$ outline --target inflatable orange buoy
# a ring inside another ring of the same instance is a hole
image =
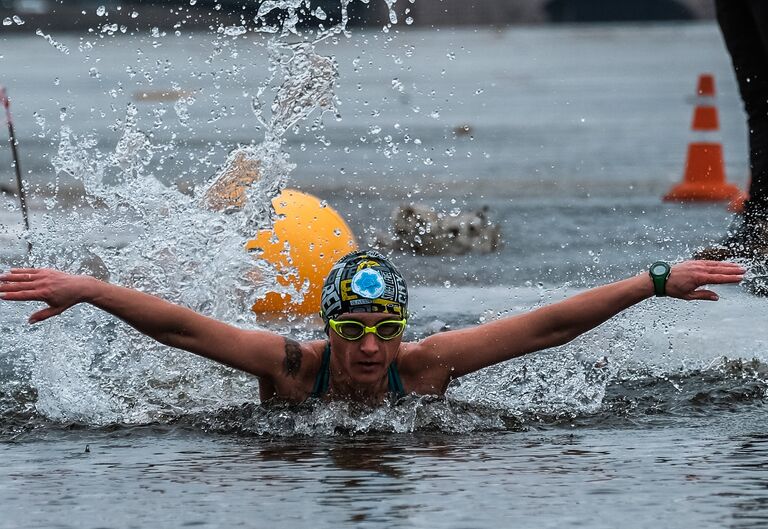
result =
[[[303,299],[299,301],[292,300],[290,294],[270,292],[254,303],[252,310],[257,313],[272,312],[288,312],[304,315],[319,312],[322,286],[325,278],[334,263],[346,254],[357,249],[357,243],[351,230],[339,214],[332,208],[313,196],[296,190],[286,189],[271,202],[279,218],[275,222],[272,230],[264,230],[246,244],[246,248],[251,251],[261,251],[259,257],[265,259],[278,270],[278,281],[282,286],[295,288],[297,292],[303,292]]]
[[[697,90],[697,101],[691,127],[693,131],[701,136],[704,141],[697,141],[689,143],[683,181],[675,186],[662,198],[666,201],[729,201],[736,203],[743,200],[743,195],[737,186],[726,182],[722,147],[720,143],[704,136],[713,135],[719,130],[719,123],[717,109],[711,101],[715,94],[714,76],[710,74],[702,74],[699,79]]]

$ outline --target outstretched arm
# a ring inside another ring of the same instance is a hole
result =
[[[141,332],[164,344],[189,351],[259,376],[271,376],[280,371],[288,344],[284,338],[276,334],[262,331],[245,331],[199,314],[191,310],[139,291],[110,284],[88,276],[72,275],[49,269],[12,269],[10,273],[0,275],[0,299],[8,301],[41,301],[47,303],[48,307],[32,314],[29,319],[30,323],[36,323],[57,315],[78,303],[88,303],[116,316]]]
[[[419,350],[426,356],[440,359],[440,369],[446,370],[445,376],[454,378],[503,361],[532,352],[564,344],[602,323],[631,306],[654,295],[653,284],[648,274],[644,273],[634,277],[592,289],[557,303],[537,309],[528,313],[506,318],[475,327],[432,335],[419,344]],[[711,290],[701,289],[704,285],[734,283],[741,282],[745,270],[740,266],[732,263],[707,261],[688,261],[673,266],[666,285],[667,296],[687,300],[718,300],[717,294]]]

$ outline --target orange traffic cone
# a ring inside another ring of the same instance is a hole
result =
[[[663,198],[666,201],[732,201],[743,200],[744,196],[737,186],[726,182],[722,147],[720,143],[715,141],[696,141],[689,144],[683,182],[674,186]],[[715,93],[715,83],[713,74],[702,74],[699,78],[697,90],[697,104],[695,108],[691,127],[694,132],[703,135],[714,135],[719,129],[719,123],[717,109],[712,103]]]

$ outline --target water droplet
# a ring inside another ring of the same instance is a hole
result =
[[[242,35],[247,33],[247,29],[243,26],[231,26],[222,29],[223,33],[228,36],[232,36],[234,37]]]
[[[96,13],[99,17],[101,17],[105,16],[106,12],[106,7],[102,5],[97,8]]]

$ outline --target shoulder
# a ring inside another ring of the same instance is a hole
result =
[[[299,342],[289,337],[283,337],[283,348],[279,365],[275,366],[272,376],[260,381],[264,389],[261,393],[262,400],[276,397],[298,402],[305,400],[312,390],[315,378],[321,367],[323,354],[327,342],[321,340],[306,342]]]
[[[284,355],[282,369],[284,376],[296,378],[300,376],[313,376],[320,368],[327,342],[323,340],[317,340],[306,342],[299,342],[289,337],[284,337]]]
[[[441,360],[439,349],[423,342],[406,342],[401,345],[396,362],[398,370],[407,391],[422,394],[443,394],[450,380],[450,373],[446,363]]]
[[[435,360],[438,356],[437,352],[433,350],[422,342],[403,342],[400,346],[397,357],[398,368],[405,371],[416,370],[421,370]]]

